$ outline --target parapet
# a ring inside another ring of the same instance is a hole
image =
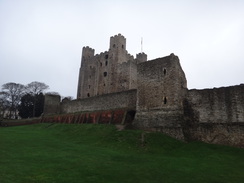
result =
[[[119,33],[118,35],[111,36],[111,38],[116,38],[114,39],[118,38],[121,38],[126,39],[124,36]]]
[[[110,49],[117,49],[115,48],[119,49],[118,48],[126,50],[126,39],[123,35],[120,34],[110,37]]]
[[[82,52],[82,56],[85,57],[90,57],[94,56],[95,50],[87,46],[85,47],[83,47]]]

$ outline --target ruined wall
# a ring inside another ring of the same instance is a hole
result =
[[[237,86],[225,87],[211,89],[197,90],[189,90],[185,103],[184,108],[184,115],[185,119],[184,132],[187,139],[192,140],[196,140],[203,141],[209,143],[222,144],[236,146],[240,147],[244,147],[244,85]]]
[[[92,96],[94,96],[94,86],[93,88],[95,81],[95,75],[97,68],[97,64],[94,56],[95,50],[89,47],[83,47],[82,54],[80,71],[79,72],[78,85],[77,94],[77,98],[84,98]]]
[[[61,97],[58,95],[47,94],[45,95],[44,108],[44,112],[43,110],[44,115],[57,114],[59,114],[60,110],[60,105]]]
[[[93,111],[117,109],[121,109],[125,108],[133,110],[137,109],[136,108],[136,90],[130,90],[128,91],[115,93],[102,95],[103,96],[98,96],[82,99],[73,100],[68,102],[63,102],[61,105],[61,114],[66,113],[71,113],[89,111]]]
[[[126,121],[121,119],[127,116],[131,116],[129,121],[133,121],[136,110],[136,116],[133,122],[133,126],[137,128],[163,132],[175,138],[183,140],[198,140],[210,143],[216,143],[244,147],[244,85],[200,90],[187,90],[187,84],[184,72],[181,67],[178,57],[173,54],[169,56],[146,62],[148,56],[144,53],[140,53],[136,55],[136,59],[126,51],[126,38],[120,34],[110,37],[109,50],[101,53],[94,56],[94,49],[88,47],[84,47],[82,53],[82,58],[79,77],[77,96],[78,100],[64,102],[59,106],[58,98],[46,98],[44,112],[50,114],[59,112],[68,116],[57,117],[54,121],[74,122],[78,121],[82,123],[91,121],[95,123],[99,122],[104,123],[111,123],[111,121]]]
[[[138,64],[137,71],[138,88],[137,97],[137,111],[135,120],[133,123],[133,125],[139,128],[148,128],[158,130],[180,139],[184,139],[183,134],[181,128],[181,122],[183,119],[183,105],[182,103],[186,93],[186,82],[185,75],[180,65],[178,57],[172,54],[166,57],[160,58],[150,61]]]
[[[244,122],[244,85],[235,86],[218,88],[211,89],[197,90],[189,90],[187,98],[192,108],[195,112],[197,116],[194,118],[200,123],[227,123]]]

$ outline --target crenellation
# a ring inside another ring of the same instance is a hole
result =
[[[87,47],[83,47],[82,52],[82,56],[86,57],[90,57],[94,56],[95,50],[94,49],[89,47],[90,46],[85,46]]]
[[[120,34],[110,37],[110,47],[108,51],[104,51],[99,54],[94,55],[95,50],[87,46],[83,48],[81,66],[79,78],[78,87],[77,98],[86,98],[94,96],[123,91],[136,88],[136,78],[137,76],[133,73],[136,73],[136,62],[133,55],[129,54],[126,48],[126,38]]]
[[[110,37],[110,46],[108,50],[99,54],[94,55],[95,50],[89,47],[83,47],[77,94],[77,100],[62,102],[60,106],[60,98],[47,96],[45,100],[45,109],[46,113],[59,113],[70,113],[88,111],[119,110],[125,110],[130,109],[134,115],[129,124],[135,128],[155,131],[159,131],[175,138],[186,141],[195,140],[203,141],[209,143],[216,143],[244,147],[244,84],[234,86],[199,90],[193,89],[188,91],[186,76],[181,66],[179,58],[173,52],[168,56],[147,61],[147,56],[144,52],[136,54],[136,58],[127,52],[126,47],[126,38],[120,34]]]

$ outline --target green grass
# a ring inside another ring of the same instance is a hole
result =
[[[173,183],[183,182],[192,183],[206,182],[221,183],[237,183],[244,182],[244,149],[213,145],[196,142],[192,143],[183,143],[158,133],[145,133],[145,141],[141,143],[141,136],[144,132],[137,130],[131,130],[117,131],[114,126],[110,125],[72,124],[39,124],[35,125],[20,126],[4,128],[0,128],[0,183],[10,183],[55,182],[60,183],[65,182],[72,183],[79,182],[90,183],[88,182],[105,183],[125,183],[130,182],[135,183]]]

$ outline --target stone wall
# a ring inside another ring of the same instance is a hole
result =
[[[44,105],[44,109],[43,111],[44,115],[57,114],[60,112],[60,105],[61,97],[58,95],[46,94],[45,97]]]
[[[211,89],[197,90],[189,90],[188,93],[187,98],[184,103],[184,122],[183,129],[186,140],[196,140],[205,142],[209,143],[231,145],[233,146],[244,147],[244,85],[240,85],[238,86],[224,87]]]
[[[183,133],[181,129],[181,122],[183,119],[183,106],[182,104],[186,94],[187,88],[185,75],[180,65],[178,57],[173,54],[166,57],[160,58],[150,61],[138,64],[137,71],[138,88],[137,97],[137,110],[136,117],[133,123],[134,126],[138,128],[159,130],[179,139],[183,139]]]
[[[92,97],[83,99],[79,99],[65,102],[62,102],[61,106],[61,110],[60,112],[61,114],[70,113],[89,111],[101,111],[115,109],[127,109],[136,110],[136,90],[127,90],[129,91],[115,93]]]
[[[188,93],[187,99],[191,107],[195,112],[195,120],[200,123],[225,123],[244,122],[244,85],[237,86],[225,87],[210,89],[198,90],[189,90]]]

